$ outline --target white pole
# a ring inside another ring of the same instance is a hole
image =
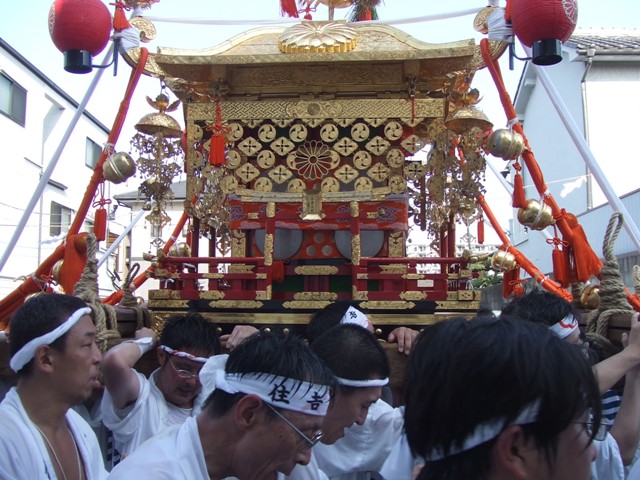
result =
[[[579,130],[574,120],[550,79],[546,71],[542,68],[532,63],[533,68],[550,98],[553,105],[567,129],[568,132],[607,199],[615,211],[622,213],[625,221],[623,225],[638,250],[640,251],[640,230],[622,202],[613,190],[597,161]],[[530,49],[525,46],[525,50],[528,56],[531,56]]]
[[[98,262],[98,268],[107,260],[110,255],[117,247],[131,230],[132,230],[133,226],[137,223],[146,211],[141,209],[139,213],[134,218],[131,222],[113,243],[105,252]]]
[[[0,270],[1,272],[16,245],[33,210],[44,190],[70,137],[80,117],[84,112],[87,104],[97,85],[105,69],[98,69],[82,101],[79,105],[68,127],[50,161],[42,175],[38,184],[12,236],[0,261]],[[112,57],[113,45],[111,45],[103,63]]]

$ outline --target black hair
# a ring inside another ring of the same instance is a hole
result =
[[[598,426],[601,418],[601,400],[594,374],[578,348],[563,341],[543,326],[503,316],[499,319],[479,318],[469,320],[459,318],[443,321],[425,328],[412,350],[407,371],[405,425],[408,442],[414,454],[425,457],[435,449],[441,449],[446,456],[439,460],[427,461],[420,477],[435,480],[484,479],[490,470],[491,452],[496,440],[490,440],[466,451],[451,454],[479,424],[503,418],[505,426],[510,424],[523,409],[539,401],[539,412],[535,422],[522,426],[525,436],[532,439],[545,454],[547,464],[554,466],[559,434],[586,411],[592,412],[592,421]]]
[[[576,320],[580,321],[581,317],[581,313],[574,305],[558,295],[541,289],[534,289],[523,295],[515,297],[503,307],[501,314],[508,315],[525,320],[544,325],[548,327],[554,325],[569,315],[573,315]],[[589,360],[592,365],[599,361],[599,356],[597,352],[590,347],[587,337],[580,330],[580,338],[583,343],[583,353]]]
[[[167,320],[160,336],[160,344],[165,345],[175,350],[191,350],[205,352],[207,356],[216,355],[221,352],[221,346],[215,323],[206,319],[200,314],[196,312],[190,312],[185,315],[174,315]]]
[[[52,331],[67,320],[75,311],[87,306],[85,302],[79,298],[73,296],[58,294],[42,294],[27,300],[12,316],[10,321],[11,329],[9,337],[10,354],[12,357],[26,344],[30,341]],[[68,332],[51,344],[50,347],[64,353]],[[23,375],[27,376],[31,373],[33,365],[33,359],[17,372],[19,376]]]
[[[335,326],[339,325],[347,310],[352,306],[357,309],[351,302],[345,301],[337,301],[332,303],[331,303],[322,309],[314,313],[310,318],[307,330],[307,336],[309,343],[313,343],[316,339]]]
[[[309,348],[301,337],[291,334],[286,335],[275,333],[260,331],[242,341],[229,355],[225,368],[225,373],[237,373],[241,374],[256,373],[263,373],[332,387],[334,383],[334,376],[318,356]],[[209,395],[203,407],[208,410],[214,418],[224,415],[245,393],[230,394],[217,388]]]
[[[388,358],[380,343],[371,332],[361,326],[353,324],[340,324],[330,329],[310,344],[311,348],[322,360],[337,377],[353,380],[363,380],[388,378],[390,374],[390,368]],[[345,393],[351,393],[358,390],[358,387],[338,386]]]

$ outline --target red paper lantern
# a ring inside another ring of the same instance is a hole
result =
[[[65,70],[72,73],[87,73],[91,71],[91,58],[103,51],[109,40],[111,29],[111,15],[106,5],[101,0],[55,0],[49,11],[49,31],[54,44],[65,56]]]
[[[577,21],[578,11],[577,0],[510,0],[510,8],[512,25],[514,33],[525,46],[532,47],[533,64],[542,65],[552,65],[561,61],[561,43],[567,40],[574,31]]]

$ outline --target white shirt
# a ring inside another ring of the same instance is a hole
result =
[[[114,468],[108,476],[109,480],[203,480],[209,480],[203,451],[198,432],[196,418],[188,418],[182,425],[176,425],[165,429],[160,433],[140,446],[134,453],[127,457]]]
[[[377,401],[370,407],[365,422],[362,426],[355,425],[345,430],[345,436],[331,445],[325,445],[321,443],[313,447],[310,464],[306,466],[297,466],[287,478],[294,480],[353,480],[367,476],[364,472],[378,472],[381,468],[396,441],[400,437],[403,426],[403,412],[401,408],[394,408],[382,401]]]
[[[42,436],[34,426],[27,413],[15,388],[11,388],[0,405],[0,449],[2,456],[0,463],[0,479],[5,480],[22,480],[26,479],[41,480],[58,480],[55,470],[46,445]],[[103,480],[107,474],[99,445],[95,434],[89,425],[74,411],[70,409],[65,416],[67,423],[72,434],[83,462],[87,480]]]
[[[181,424],[190,417],[195,415],[194,410],[180,408],[167,402],[156,384],[156,379],[160,369],[156,369],[148,379],[140,373],[134,370],[140,384],[140,392],[136,401],[132,406],[122,410],[116,409],[111,396],[105,388],[101,403],[101,412],[104,425],[113,432],[114,440],[114,447],[122,454],[131,454],[145,441],[168,427]]]
[[[592,464],[591,472],[592,474],[592,479],[603,480],[625,480],[625,472],[624,467],[617,442],[608,432],[604,441],[594,441],[597,451],[597,458]]]

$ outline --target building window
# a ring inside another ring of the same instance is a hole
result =
[[[68,232],[71,222],[73,211],[71,209],[52,201],[51,203],[50,222],[50,234],[52,237],[56,237]]]
[[[0,112],[7,116],[22,126],[25,126],[26,116],[26,90],[4,74],[0,73]]]
[[[86,146],[85,165],[93,170],[98,162],[98,161],[102,151],[102,147],[88,137],[86,140]]]

